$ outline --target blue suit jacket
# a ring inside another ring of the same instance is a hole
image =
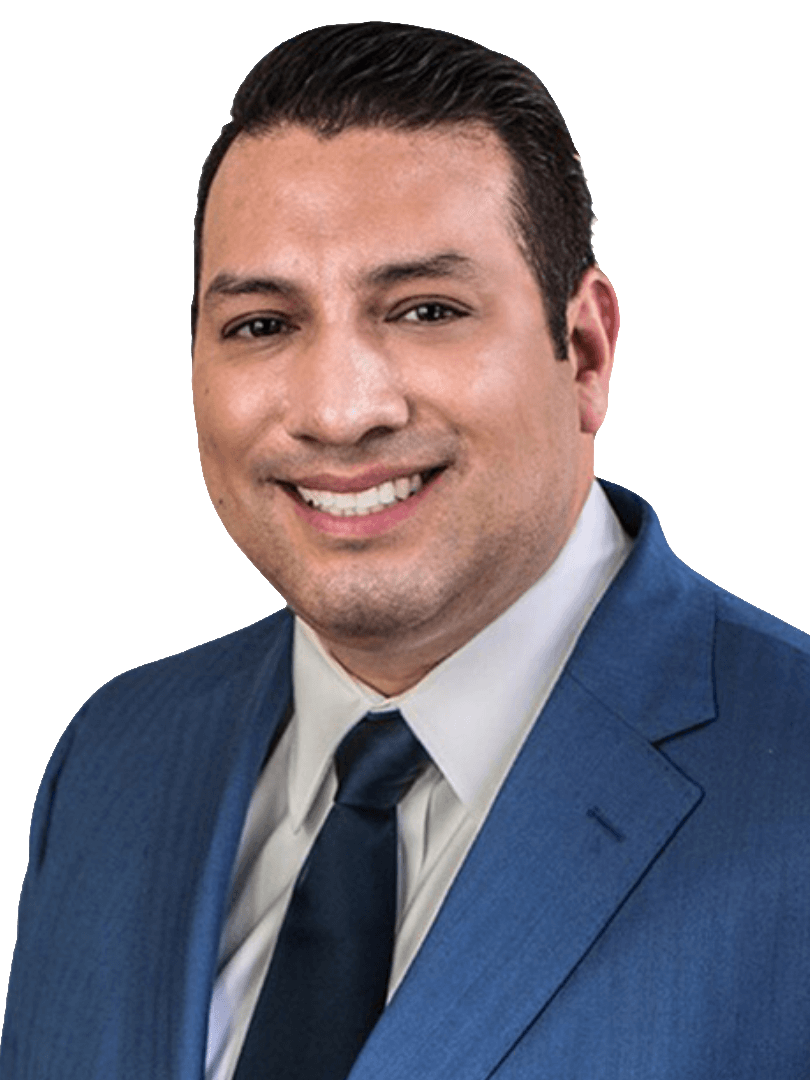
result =
[[[685,567],[670,553],[650,506],[627,491],[605,483],[609,498],[636,541],[634,551],[593,615],[448,896],[421,951],[356,1063],[351,1080],[806,1080],[810,1077],[810,638],[723,592]],[[0,1061],[1,1080],[200,1080],[219,938],[235,851],[255,779],[290,703],[291,614],[285,611],[224,639],[128,673],[101,689],[73,720],[52,757],[36,805]]]

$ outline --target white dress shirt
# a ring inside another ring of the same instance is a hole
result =
[[[632,545],[598,483],[594,482],[576,525],[552,566],[502,615],[403,694],[386,699],[351,676],[327,654],[314,631],[297,618],[293,646],[294,715],[258,782],[250,804],[235,864],[229,910],[221,938],[218,973],[210,1009],[206,1080],[231,1080],[299,871],[331,806],[337,783],[331,758],[346,732],[370,710],[398,708],[430,755],[432,763],[399,804],[400,867],[398,916],[389,997],[394,994],[428,931],[527,734],[540,713],[588,618],[628,555]]]

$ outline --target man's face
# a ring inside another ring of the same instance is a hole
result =
[[[200,291],[202,301],[193,364],[194,396],[203,471],[213,503],[234,540],[300,616],[318,630],[339,657],[341,647],[415,649],[440,660],[499,614],[551,564],[576,520],[591,479],[592,437],[582,434],[580,397],[573,363],[555,360],[538,286],[517,244],[510,211],[511,164],[497,137],[482,128],[459,128],[411,133],[353,129],[327,140],[294,126],[258,137],[241,137],[229,150],[212,186],[206,212]]]

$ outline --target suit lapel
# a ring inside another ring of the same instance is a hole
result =
[[[605,486],[627,530],[638,533],[635,549],[589,623],[542,714],[528,738],[413,965],[356,1063],[351,1080],[447,1080],[482,1080],[492,1072],[587,954],[625,899],[702,798],[701,789],[668,761],[652,742],[710,721],[714,715],[711,660],[714,613],[711,594],[668,550],[652,510],[633,495]]]
[[[195,850],[178,854],[178,874],[188,871],[186,893],[190,910],[184,924],[189,926],[185,941],[176,949],[176,982],[183,985],[177,996],[183,1007],[167,1074],[182,1080],[197,1080],[203,1075],[209,1007],[216,971],[221,931],[236,853],[248,806],[260,769],[289,717],[292,706],[291,676],[292,616],[286,611],[273,618],[282,620],[275,633],[268,633],[268,646],[259,663],[250,666],[226,689],[226,700],[210,700],[207,709],[218,745],[206,747],[192,765],[197,770],[204,759],[209,803],[218,809],[210,830],[199,830]],[[200,728],[207,726],[200,716]]]
[[[700,799],[700,789],[679,773],[640,736],[602,706],[571,677],[563,677],[516,763],[428,938],[352,1074],[352,1080],[449,1077],[462,1080],[487,1077],[582,959],[634,885]]]

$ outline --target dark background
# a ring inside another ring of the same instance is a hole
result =
[[[60,733],[89,696],[117,674],[216,638],[267,616],[284,602],[226,535],[203,486],[191,400],[190,322],[193,221],[200,171],[246,74],[276,43],[311,24],[281,28],[268,24],[169,31],[133,26],[131,35],[70,49],[42,67],[27,95],[47,94],[55,105],[36,122],[31,149],[16,147],[33,190],[32,270],[37,284],[29,326],[51,326],[33,338],[15,328],[30,384],[22,397],[24,492],[17,506],[29,528],[16,532],[25,589],[26,655],[52,658],[44,681],[39,658],[31,676],[43,692],[27,809]],[[745,54],[684,38],[635,37],[632,49],[618,32],[611,48],[590,48],[585,59],[575,39],[463,24],[440,24],[522,61],[548,85],[581,155],[594,202],[596,258],[618,291],[622,321],[607,419],[596,439],[596,474],[637,492],[653,506],[674,553],[703,576],[791,624],[808,629],[799,446],[802,350],[787,342],[785,298],[793,294],[782,251],[791,208],[791,160],[772,132],[772,106],[765,104]]]

